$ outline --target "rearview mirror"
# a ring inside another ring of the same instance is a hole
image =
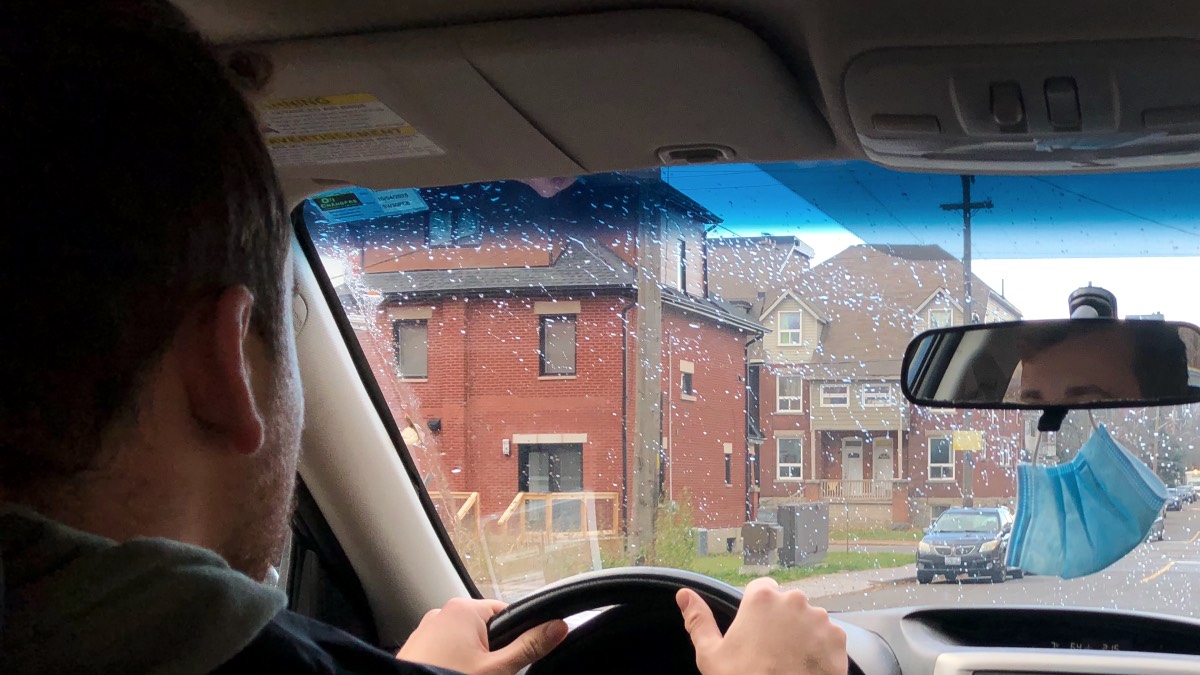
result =
[[[918,405],[955,408],[1020,409],[1131,407],[1186,404],[1200,401],[1200,329],[1190,324],[1152,320],[1071,319],[974,325],[933,330],[917,336],[908,347],[902,367],[901,387],[907,399]]]

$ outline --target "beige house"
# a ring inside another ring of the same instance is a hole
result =
[[[927,329],[964,324],[963,268],[959,260],[937,246],[860,246],[849,248],[804,273],[794,287],[783,290],[763,311],[759,321],[769,330],[751,358],[762,363],[762,499],[766,502],[804,498],[862,506],[855,511],[878,523],[911,522],[913,512],[962,501],[965,483],[975,496],[1003,500],[1015,492],[1012,468],[1024,443],[1024,427],[1019,416],[970,417],[961,412],[914,410],[903,401],[899,380],[903,354],[912,336]],[[973,280],[973,312],[977,321],[1019,320],[1021,312],[976,276]],[[980,431],[988,446],[972,456],[973,465],[966,468],[951,439],[960,431]]]

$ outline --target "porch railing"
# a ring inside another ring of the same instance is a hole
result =
[[[550,539],[589,536],[609,537],[617,535],[619,530],[620,495],[616,492],[565,492],[543,493],[518,492],[496,523],[507,532],[515,531],[517,535],[538,534]]]
[[[894,481],[890,480],[820,480],[821,501],[836,503],[868,503],[873,502],[886,503],[891,501],[893,492]]]

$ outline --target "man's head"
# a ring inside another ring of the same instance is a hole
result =
[[[1099,320],[1074,320],[1054,329],[1043,331],[1021,347],[1021,401],[1054,405],[1108,401],[1132,401],[1145,398],[1177,398],[1187,395],[1187,362],[1186,349],[1174,326],[1153,322],[1127,323]]]
[[[273,169],[249,108],[185,18],[165,1],[134,0],[82,4],[13,0],[0,9],[0,167],[8,192],[0,271],[6,314],[0,375],[0,499],[25,503],[56,517],[113,536],[161,535],[210,546],[251,575],[261,575],[281,536],[290,502],[301,412],[291,319],[292,276],[286,215]]]

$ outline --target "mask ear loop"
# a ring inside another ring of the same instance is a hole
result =
[[[1038,465],[1042,443],[1044,437],[1046,432],[1039,431],[1036,438],[1034,450],[1031,463],[1034,467]]]
[[[1091,425],[1094,431],[1099,431],[1098,426],[1093,414],[1092,410],[1088,409],[1088,414]]]

